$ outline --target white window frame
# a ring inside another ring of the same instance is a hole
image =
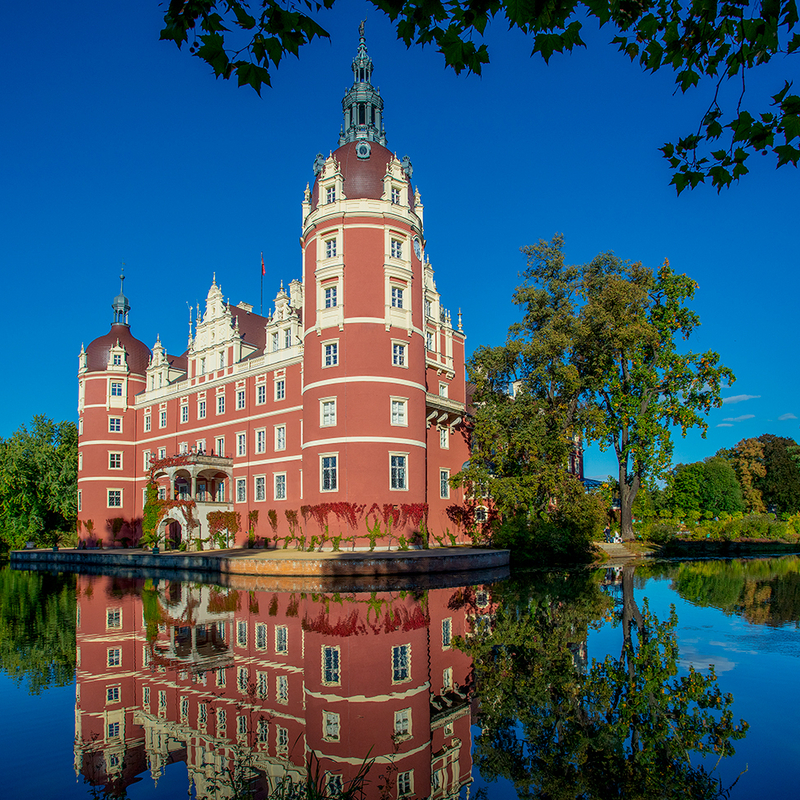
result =
[[[319,472],[320,478],[320,492],[334,492],[338,491],[338,452],[334,453],[326,453],[320,454],[319,459],[320,468]],[[333,486],[325,487],[325,470],[332,468]],[[333,458],[333,463],[326,467],[325,460]]]
[[[452,643],[453,631],[452,618],[453,617],[442,619],[442,645],[443,649],[450,649]]]
[[[276,378],[274,384],[274,388],[275,400],[278,401],[284,400],[286,396],[286,383],[285,378]]]
[[[389,476],[389,487],[391,491],[408,491],[409,485],[409,453],[404,453],[394,452],[389,454],[390,465]],[[396,479],[396,470],[402,469],[402,486]]]
[[[414,769],[402,772],[399,772],[397,776],[397,797],[400,798],[410,796],[414,794]]]
[[[288,625],[276,625],[275,630],[275,653],[279,655],[288,655]]]
[[[439,430],[439,439],[440,449],[449,449],[450,428],[446,427],[441,427]]]
[[[337,257],[337,237],[333,236],[323,240],[324,256],[325,259],[329,259]]]
[[[122,417],[108,417],[108,431],[111,433],[121,433],[123,429],[122,428]],[[116,427],[113,426],[112,423],[116,423]]]
[[[325,309],[329,309],[338,307],[338,285],[334,285],[323,287],[323,306]]]
[[[337,424],[337,397],[320,398],[320,427],[335,427]]]
[[[289,700],[289,676],[285,674],[280,674],[276,676],[276,694],[275,698],[276,702],[283,704],[288,704]]]
[[[111,470],[123,470],[123,453],[119,451],[108,451],[108,468]]]
[[[341,648],[337,645],[323,645],[321,649],[321,665],[322,669],[321,676],[323,685],[330,686],[340,686],[342,669],[341,660]],[[331,655],[331,664],[330,668],[326,666],[327,655]]]
[[[122,488],[107,488],[107,508],[115,508],[117,509],[122,508],[123,502],[123,492]],[[118,499],[119,502],[112,503],[112,494],[116,495],[113,499]]]
[[[189,423],[189,410],[188,403],[180,403],[180,414],[179,419],[181,424]]]
[[[447,383],[441,382],[439,384],[439,396],[445,398],[449,398],[449,386]]]
[[[225,394],[224,393],[216,395],[216,411],[217,415],[223,415],[225,412]]]
[[[198,419],[206,419],[206,401],[207,400],[203,399],[198,401]]]
[[[323,369],[335,367],[339,365],[339,339],[322,342],[322,358],[321,365]]]
[[[236,390],[236,406],[237,410],[242,410],[246,408],[246,390],[243,388]]]
[[[247,484],[247,478],[236,478],[235,481],[236,503],[245,503],[247,498],[247,494],[246,490]]]
[[[241,457],[246,456],[246,432],[238,432],[236,435],[236,443],[237,457]]]
[[[276,452],[285,450],[287,446],[287,427],[285,423],[274,426],[274,448]]]
[[[167,409],[161,409],[159,412],[159,428],[162,429],[167,427]]]
[[[392,684],[404,683],[411,680],[411,646],[410,643],[392,646],[392,660],[391,664]],[[405,676],[402,675],[405,671]]]
[[[326,710],[323,710],[323,719],[322,723],[323,731],[323,740],[332,742],[336,742],[340,741],[341,729],[340,715],[338,713]]]
[[[287,499],[287,475],[285,471],[280,473],[274,473],[273,478],[273,496],[276,501]]]
[[[115,648],[107,648],[107,667],[118,667],[122,666],[122,652],[121,648],[117,647]]]
[[[392,366],[403,368],[408,368],[408,346],[406,342],[392,340],[391,347],[392,345]]]
[[[391,426],[395,426],[408,427],[408,398],[400,397],[390,397],[390,422]]]
[[[440,495],[440,499],[450,499],[450,486],[449,482],[450,476],[450,470],[445,468],[440,468],[439,473]]]
[[[109,395],[112,397],[123,397],[124,393],[124,386],[122,381],[111,380],[110,383]]]
[[[390,256],[397,259],[402,260],[403,256],[403,245],[404,243],[402,239],[391,237],[390,242]]]
[[[412,709],[410,707],[394,711],[394,722],[393,737],[397,740],[405,740],[411,738],[413,734],[412,729]]]
[[[391,308],[404,309],[404,293],[405,295],[404,287],[392,284],[390,288],[391,296]]]
[[[266,475],[258,475],[254,477],[254,501],[259,502],[266,501]]]
[[[151,414],[145,414],[144,417],[144,432],[151,432]],[[82,419],[81,422],[82,424]]]
[[[262,405],[266,404],[266,383],[260,383],[256,385],[256,405]]]
[[[266,428],[260,428],[255,431],[255,450],[256,454],[261,454],[266,453],[267,449]]]

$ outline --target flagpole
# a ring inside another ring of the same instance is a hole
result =
[[[260,298],[260,315],[263,316],[263,279],[265,272],[265,268],[263,254],[263,250],[261,256],[261,275]]]

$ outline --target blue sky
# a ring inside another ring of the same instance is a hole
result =
[[[756,155],[744,182],[719,195],[709,185],[677,197],[658,146],[694,129],[708,99],[706,92],[674,95],[671,75],[645,75],[607,44],[613,34],[588,26],[588,50],[553,58],[549,66],[530,56],[531,43],[497,23],[486,34],[492,60],[482,76],[456,76],[433,49],[406,51],[383,16],[362,1],[344,0],[321,18],[333,40],[316,42],[281,66],[262,95],[213,78],[208,66],[158,39],[163,11],[156,0],[122,4],[84,0],[11,5],[5,12],[0,220],[1,250],[0,330],[9,347],[6,391],[0,394],[0,436],[6,436],[37,412],[59,419],[75,418],[79,346],[108,331],[121,261],[125,263],[133,333],[151,347],[158,333],[170,353],[186,349],[188,306],[204,300],[213,272],[229,299],[259,304],[260,252],[266,260],[265,309],[279,284],[300,275],[300,205],[316,153],[335,149],[360,19],[367,17],[368,45],[383,98],[389,148],[411,157],[425,209],[427,248],[446,307],[461,308],[470,351],[481,344],[501,344],[515,315],[510,298],[525,262],[518,248],[563,232],[569,261],[584,262],[605,249],[655,268],[665,259],[700,283],[694,303],[703,323],[689,344],[694,350],[716,349],[739,380],[724,394],[732,400],[710,414],[708,438],[676,438],[675,461],[690,462],[763,432],[798,437],[796,346],[798,172]],[[750,81],[753,98],[778,90],[797,67],[790,59]],[[600,478],[615,470],[611,456],[589,450],[585,473]]]

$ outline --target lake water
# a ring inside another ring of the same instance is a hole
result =
[[[796,734],[800,643],[800,559],[783,559],[655,563],[635,569],[516,574],[508,580],[420,589],[308,584],[240,578],[223,587],[194,581],[0,570],[0,717],[5,725],[3,797],[260,798],[286,792],[312,775],[321,787],[346,789],[368,759],[366,798],[427,797],[715,797],[730,789],[730,798],[795,797],[800,776],[800,737]]]

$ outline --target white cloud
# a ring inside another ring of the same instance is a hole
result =
[[[797,416],[792,413],[787,413],[780,415],[778,418],[779,421],[783,421],[792,420],[798,419]]]
[[[743,421],[754,418],[755,415],[751,414],[744,414],[746,415],[741,415],[737,417],[731,418],[724,418],[724,422],[734,423]]]
[[[715,426],[717,427],[733,427],[733,425],[729,423],[720,423]]]
[[[722,403],[725,404],[734,404],[753,399],[758,399],[762,396],[758,395],[751,395],[744,394],[740,395],[737,395],[726,398],[723,398]]]

